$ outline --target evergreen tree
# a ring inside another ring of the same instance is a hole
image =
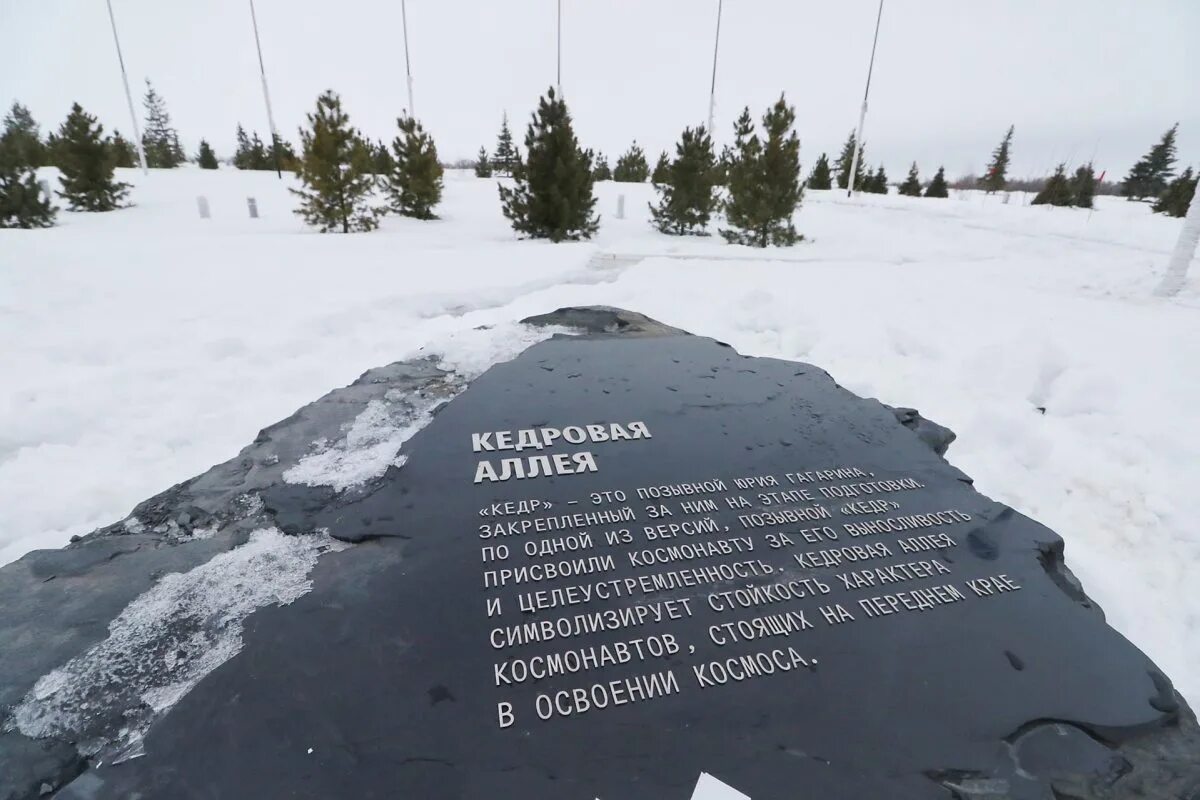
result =
[[[8,126],[0,136],[0,228],[38,228],[53,226],[56,212],[49,197],[45,196],[36,177],[36,169],[28,159],[38,156],[35,151],[31,153],[27,142],[12,134]]]
[[[14,101],[9,112],[3,120],[3,131],[0,135],[4,136],[7,141],[7,145],[12,151],[12,157],[19,163],[36,169],[49,163],[45,145],[41,140],[39,127],[26,107]]]
[[[493,172],[492,166],[485,148],[481,146],[475,165],[474,170],[476,177],[484,178],[488,178],[492,176]]]
[[[300,165],[300,160],[290,143],[280,137],[276,138],[279,156],[279,165],[282,170],[294,172],[298,172]]]
[[[361,158],[360,139],[349,123],[349,116],[343,111],[339,96],[331,90],[319,95],[315,112],[307,115],[309,130],[301,130],[302,152],[298,174],[305,188],[290,190],[300,198],[300,206],[295,212],[309,224],[323,231],[368,231],[377,227],[380,210],[369,205],[374,182],[368,170],[369,164]]]
[[[654,226],[663,233],[707,235],[705,230],[718,201],[716,178],[716,161],[711,139],[704,127],[696,129],[686,128],[676,146],[675,160],[662,165],[663,172],[653,181],[660,196],[658,206],[650,206]],[[659,162],[665,162],[665,152]]]
[[[501,174],[512,176],[519,162],[519,155],[512,136],[507,119],[506,112],[502,119],[502,127],[497,139],[497,144],[493,154],[492,166],[494,171]]]
[[[808,178],[807,185],[808,189],[824,190],[832,189],[832,179],[829,162],[826,154],[822,153],[813,168]]]
[[[249,169],[256,170],[268,170],[273,169],[273,164],[264,143],[255,130],[250,140]]]
[[[716,175],[715,180],[718,186],[727,186],[730,166],[733,162],[735,157],[734,152],[731,146],[727,144],[722,147],[721,152],[717,160],[717,164],[715,170]]]
[[[87,114],[77,102],[58,131],[59,151],[62,190],[58,194],[67,201],[71,210],[101,212],[120,208],[129,188],[127,184],[113,181],[115,154],[103,137],[103,126],[97,123],[96,118]]]
[[[848,188],[849,174],[852,166],[856,142],[855,132],[852,130],[836,162],[837,176],[837,184],[839,188],[844,189]],[[856,191],[863,189],[866,178],[864,174],[866,155],[865,142],[861,149],[854,180],[854,187]]]
[[[198,153],[196,159],[197,163],[201,169],[205,169],[214,170],[218,169],[219,165],[216,155],[206,140],[201,138]]]
[[[443,169],[439,162],[436,146],[432,138],[413,117],[404,117],[396,120],[401,133],[392,143],[395,167],[387,177],[386,186],[392,210],[401,215],[425,220],[434,218],[433,210],[440,201],[443,188]]]
[[[1164,133],[1159,142],[1134,166],[1121,186],[1121,194],[1131,200],[1149,197],[1154,198],[1162,194],[1174,172],[1176,149],[1175,141],[1178,125],[1177,123]]]
[[[918,167],[914,161],[910,168],[907,178],[898,188],[898,194],[906,196],[921,197],[921,187],[919,178]]]
[[[764,247],[768,244],[791,245],[804,237],[797,235],[791,217],[802,199],[803,187],[800,180],[799,139],[793,128],[795,113],[782,96],[761,120],[767,141],[762,142],[755,131],[747,108],[735,124],[734,156],[728,171],[729,197],[725,205],[726,220],[732,228],[720,230],[722,235],[729,242]]]
[[[927,187],[924,196],[928,198],[948,198],[949,194],[944,172],[944,168],[940,165],[934,177]]]
[[[612,172],[609,166],[607,158],[603,153],[599,153],[594,161],[593,178],[593,182],[612,180]]]
[[[1077,169],[1070,182],[1070,189],[1074,206],[1093,209],[1096,180],[1092,163],[1088,162]]]
[[[237,127],[236,136],[236,149],[233,159],[233,163],[236,168],[240,170],[245,170],[254,169],[253,162],[253,154],[250,140],[244,129],[239,123]]]
[[[115,129],[108,143],[114,154],[114,166],[120,168],[134,168],[138,165],[136,147],[122,136],[119,131]]]
[[[664,150],[660,156],[652,173],[651,178],[651,183],[656,185],[665,183],[669,179],[670,165],[667,154]]]
[[[1032,201],[1032,205],[1046,204],[1056,206],[1072,206],[1072,195],[1070,182],[1065,173],[1065,164],[1060,163],[1045,185]]]
[[[177,132],[172,126],[165,102],[147,79],[147,90],[143,102],[146,116],[145,131],[142,138],[145,155],[149,167],[162,168],[174,168],[186,160]]]
[[[630,149],[619,158],[613,170],[613,180],[617,182],[627,182],[644,183],[650,175],[650,170],[643,151],[635,140]]]
[[[880,194],[887,194],[889,190],[888,181],[884,167],[880,165],[874,175],[868,178],[868,185],[864,187],[864,191]]]
[[[388,147],[381,139],[374,145],[367,144],[371,151],[371,157],[372,165],[371,170],[374,174],[385,178],[395,171],[396,167],[396,161]]]
[[[573,131],[570,114],[564,101],[551,89],[539,102],[539,107],[528,127],[525,139],[526,163],[517,165],[515,188],[499,186],[504,215],[510,219],[515,230],[534,238],[548,238],[556,242],[568,239],[590,238],[597,231],[599,220],[592,212],[596,201],[593,192],[592,165],[587,155],[579,146]]]
[[[1194,175],[1192,168],[1188,167],[1185,171],[1172,181],[1164,192],[1154,204],[1153,211],[1175,217],[1185,217],[1196,193],[1198,180]]]
[[[978,185],[985,189],[987,193],[993,193],[997,191],[1003,191],[1007,182],[1006,178],[1010,157],[1010,149],[1015,127],[1010,125],[1003,139],[993,152],[992,157],[984,177],[978,179]]]

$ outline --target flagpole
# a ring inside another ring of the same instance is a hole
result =
[[[1200,189],[1198,189],[1191,202],[1165,274],[1155,291],[1156,296],[1173,297],[1181,291],[1186,281],[1188,269],[1200,243]]]
[[[722,12],[723,0],[718,0],[718,9],[716,31],[714,43],[714,47],[711,82],[710,87],[710,98],[708,118],[708,126],[707,130],[711,138],[713,132],[715,109],[715,84]]]
[[[855,141],[855,148],[850,171],[847,181],[847,196],[852,197],[854,189],[855,179],[862,149],[862,136],[868,104],[869,87],[872,75],[877,43],[884,0],[880,0],[866,84]]]
[[[134,142],[143,174],[148,175],[148,168],[146,160],[140,131],[129,85],[125,65],[117,31],[111,0],[106,0],[107,7],[115,43],[125,93],[133,129]]]
[[[265,68],[255,10],[254,0],[249,0],[254,34],[258,58],[260,66],[260,74],[266,109],[272,141],[272,149],[278,178],[282,178],[281,164],[279,150],[279,138],[274,120]]]
[[[406,6],[406,0],[401,0],[402,18],[402,24],[404,41],[405,61],[408,102],[408,115],[415,119],[415,108],[413,98],[413,81],[411,71],[408,38]]]
[[[562,97],[561,78],[562,38],[562,0],[557,0],[557,58],[556,81],[556,87],[560,100]]]

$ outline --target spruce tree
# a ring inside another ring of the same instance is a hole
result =
[[[253,169],[253,155],[250,140],[243,127],[239,122],[237,127],[236,136],[236,149],[233,159],[233,163],[236,168],[240,170],[246,170]]]
[[[934,177],[927,187],[924,196],[928,198],[948,198],[949,196],[947,183],[945,179],[944,168],[940,165]]]
[[[490,178],[493,173],[492,166],[485,148],[481,146],[474,168],[475,176],[481,178]]]
[[[502,119],[502,126],[497,138],[497,144],[493,154],[492,166],[494,171],[503,175],[513,175],[519,160],[519,154],[515,146],[512,134],[507,119],[506,112]]]
[[[826,154],[822,153],[815,164],[809,176],[807,183],[807,188],[819,190],[827,190],[832,188],[832,179],[829,162]]]
[[[137,153],[134,144],[124,138],[119,132],[115,129],[108,143],[114,154],[114,166],[118,168],[134,168],[138,165],[137,160]]]
[[[39,127],[26,107],[15,101],[3,121],[3,131],[0,135],[4,136],[17,162],[36,169],[49,163],[45,145],[41,140]]]
[[[1175,217],[1184,217],[1194,199],[1197,188],[1198,179],[1194,175],[1192,168],[1188,167],[1185,171],[1173,180],[1153,205],[1153,211]]]
[[[205,169],[214,170],[218,169],[219,165],[216,155],[206,140],[201,138],[198,153],[196,159],[197,163],[201,169]]]
[[[440,201],[443,188],[443,169],[439,162],[436,146],[432,138],[414,118],[406,116],[396,120],[401,134],[394,139],[392,145],[395,167],[387,177],[385,187],[388,193],[392,210],[401,215],[426,220],[434,218],[433,210]]]
[[[994,150],[985,175],[978,179],[978,185],[988,193],[992,193],[1004,190],[1007,182],[1006,178],[1010,157],[1010,150],[1015,126],[1010,126],[1000,144]]]
[[[359,137],[351,126],[337,94],[330,90],[319,96],[315,112],[307,115],[309,130],[301,130],[302,152],[298,172],[304,188],[289,190],[300,198],[300,207],[294,211],[308,223],[323,232],[369,231],[377,227],[380,210],[370,205],[374,181],[369,172],[369,163],[361,158]]]
[[[864,190],[872,193],[883,194],[887,194],[889,190],[888,181],[884,167],[880,165],[872,177],[868,178],[869,186]]]
[[[1094,205],[1094,197],[1096,185],[1096,180],[1092,163],[1088,162],[1077,169],[1070,181],[1070,190],[1072,198],[1072,204],[1078,207],[1091,209]]]
[[[848,188],[849,175],[853,161],[856,142],[855,132],[851,131],[835,164],[837,172],[837,184],[839,188],[844,189]],[[865,142],[861,149],[854,180],[855,191],[863,189],[866,178],[864,174],[866,155]]]
[[[1053,174],[1032,201],[1031,205],[1038,205],[1045,204],[1055,206],[1072,206],[1072,195],[1070,182],[1065,173],[1065,164],[1060,163]]]
[[[705,230],[718,202],[716,179],[716,159],[710,137],[703,126],[696,129],[686,128],[676,146],[676,159],[663,165],[663,173],[653,182],[660,196],[657,207],[651,205],[650,210],[654,226],[661,232],[675,235],[688,234],[707,235]]]
[[[599,153],[594,161],[593,178],[593,182],[612,180],[612,172],[609,166],[607,158],[603,153]]]
[[[381,140],[373,145],[368,145],[371,151],[372,171],[375,175],[386,179],[396,168],[396,162],[394,157],[388,146]]]
[[[28,160],[37,155],[31,152],[26,142],[11,133],[12,129],[7,128],[0,135],[0,228],[40,228],[53,226],[56,212],[49,197],[45,196],[37,180],[35,167]]]
[[[791,245],[803,238],[797,234],[792,223],[792,216],[802,199],[803,187],[800,180],[799,139],[793,128],[795,113],[782,96],[761,120],[766,140],[761,142],[755,131],[747,108],[735,124],[734,156],[728,171],[729,197],[725,205],[726,220],[732,228],[720,230],[722,235],[729,242],[764,247],[768,245]]]
[[[165,102],[147,79],[146,83],[147,89],[143,102],[146,116],[145,130],[142,137],[145,156],[149,167],[162,168],[174,168],[186,160],[177,132],[172,126]]]
[[[285,171],[298,172],[300,165],[300,159],[296,154],[291,144],[282,138],[278,138],[278,147],[280,168]]]
[[[910,168],[907,178],[898,188],[898,194],[906,196],[917,197],[921,197],[921,188],[917,164],[913,162]]]
[[[667,154],[664,150],[660,156],[651,175],[651,183],[657,185],[662,184],[669,180],[670,164]]]
[[[249,169],[256,170],[266,170],[273,169],[270,156],[263,142],[255,130],[250,140]]]
[[[573,131],[570,114],[564,101],[551,89],[540,100],[525,137],[526,163],[516,165],[516,187],[498,186],[504,213],[516,231],[534,238],[548,238],[555,242],[590,238],[596,232],[599,222],[593,211],[596,200],[593,194],[592,164],[586,154],[579,146]]]
[[[628,151],[619,158],[613,170],[613,180],[617,182],[627,182],[644,183],[650,175],[650,170],[643,151],[635,140]]]
[[[130,187],[126,184],[114,181],[115,154],[103,136],[103,126],[97,123],[96,118],[87,114],[77,102],[55,136],[58,140],[62,190],[57,194],[67,201],[70,209],[77,211],[101,212],[121,208]]]
[[[1134,166],[1121,186],[1121,194],[1131,200],[1147,198],[1156,198],[1162,194],[1174,172],[1174,166],[1176,155],[1176,146],[1175,142],[1178,125],[1177,123],[1164,133],[1159,142]]]

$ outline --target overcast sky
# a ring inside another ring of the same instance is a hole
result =
[[[1200,165],[1200,1],[1182,0],[886,0],[865,134],[868,164],[882,163],[897,180],[914,158],[925,173],[944,163],[951,176],[980,171],[1009,123],[1016,124],[1012,176],[1043,176],[1058,162],[1095,161],[1097,169],[1119,177],[1173,122],[1180,122],[1180,162]],[[681,129],[706,119],[717,0],[563,0],[563,85],[581,142],[614,157],[636,137],[652,157],[675,141]],[[730,140],[733,119],[747,103],[756,117],[783,91],[795,106],[805,168],[824,150],[834,154],[857,121],[877,7],[875,0],[725,0],[716,88],[718,141]],[[434,135],[444,161],[473,156],[482,143],[491,149],[502,112],[523,127],[538,97],[555,80],[555,0],[407,0],[416,113]],[[203,136],[225,157],[231,154],[236,123],[267,132],[247,0],[112,0],[133,90],[139,101],[148,76],[163,95],[190,154]],[[353,122],[372,137],[393,137],[396,117],[407,103],[399,0],[255,0],[277,123],[290,141],[322,89],[339,91]],[[74,100],[128,135],[130,127],[104,0],[0,0],[0,104],[20,99],[46,128],[59,124]]]

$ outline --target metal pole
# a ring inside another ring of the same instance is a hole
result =
[[[415,118],[415,109],[413,99],[413,81],[411,71],[408,40],[406,5],[405,0],[402,0],[401,4],[402,10],[402,23],[404,42],[405,60],[408,102],[408,112],[409,116]]]
[[[1185,282],[1189,266],[1200,243],[1200,183],[1194,195],[1163,279],[1155,291],[1156,296],[1172,297],[1182,289]]]
[[[106,0],[109,15],[121,72],[123,84],[133,127],[134,141],[139,160],[143,173],[148,175],[148,168],[146,160],[140,131],[128,82],[126,70],[120,45],[111,0]]]
[[[718,9],[716,30],[713,59],[712,74],[710,89],[710,100],[708,118],[708,126],[707,130],[711,138],[713,134],[715,107],[715,86],[717,63],[723,0],[718,0]]]
[[[557,0],[557,60],[556,83],[557,92],[561,100],[562,97],[561,79],[562,33],[562,0]]]
[[[272,150],[278,177],[282,178],[281,164],[279,150],[279,138],[273,116],[270,98],[255,10],[254,0],[249,0],[256,46],[260,68],[261,81],[272,141]]]
[[[868,105],[869,88],[872,75],[877,43],[884,0],[880,0],[865,90],[857,129],[854,154],[847,182],[847,197],[853,196],[855,178],[861,154],[863,129]]]

